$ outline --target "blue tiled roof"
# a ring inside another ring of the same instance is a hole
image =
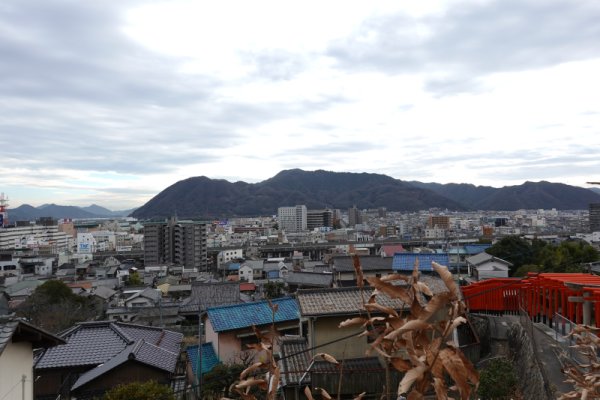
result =
[[[467,254],[471,255],[475,255],[483,252],[491,246],[490,244],[474,244],[472,245],[465,245],[464,247]]]
[[[209,372],[220,362],[215,352],[213,347],[212,342],[202,344],[202,374]],[[186,350],[191,366],[193,370],[194,376],[197,376],[198,360],[198,344],[193,346],[189,346]]]
[[[449,263],[449,258],[447,253],[441,254],[419,253],[396,253],[393,258],[392,269],[395,271],[412,271],[416,260],[419,259],[419,271],[433,271],[431,263],[434,261],[439,264],[447,266]]]
[[[267,301],[254,302],[209,308],[207,314],[215,332],[225,331],[249,327],[253,325],[259,326],[269,324],[273,322],[273,315]],[[292,298],[281,298],[272,300],[272,303],[278,305],[278,310],[275,314],[274,318],[275,322],[279,322],[295,320],[299,318],[299,309],[296,300]]]

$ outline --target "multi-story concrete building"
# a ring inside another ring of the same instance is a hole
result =
[[[208,267],[207,260],[207,235],[208,226],[206,222],[188,221],[179,221],[173,219],[168,222],[156,222],[146,223],[144,227],[144,257],[145,265],[172,264],[181,265],[187,268],[197,268],[201,271],[206,271]]]
[[[0,250],[17,249],[24,249],[43,250],[48,253],[56,254],[65,250],[69,250],[73,242],[73,238],[63,232],[59,232],[57,225],[44,226],[40,225],[27,225],[4,228],[0,228]]]
[[[307,210],[307,229],[312,230],[316,228],[327,227],[333,227],[334,217],[334,212],[330,209],[323,209],[319,210]]]
[[[450,220],[449,216],[437,215],[430,215],[428,221],[427,227],[430,228],[437,228],[445,230],[448,230],[450,227]]]
[[[348,225],[351,226],[351,227],[362,223],[362,214],[360,210],[355,206],[352,206],[354,207],[348,209]]]
[[[600,203],[591,203],[589,206],[589,222],[590,232],[596,232],[600,231]]]
[[[279,229],[287,232],[294,233],[305,231],[307,230],[307,209],[305,205],[297,205],[294,207],[278,207],[278,217]]]

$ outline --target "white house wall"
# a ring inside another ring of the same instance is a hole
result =
[[[0,357],[0,399],[18,399],[33,400],[33,356],[31,342],[24,342],[14,343],[10,342],[5,348]],[[24,375],[25,379],[24,385],[22,381]]]

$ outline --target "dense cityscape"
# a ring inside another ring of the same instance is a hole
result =
[[[288,1],[98,0],[0,0],[0,400],[600,400],[600,175],[600,2],[591,0]]]
[[[347,374],[372,368],[370,378],[352,383],[339,395],[348,396],[362,392],[379,393],[385,385],[377,358],[364,358],[370,342],[357,336],[348,338],[343,348],[335,343],[349,332],[336,328],[343,320],[362,313],[355,257],[359,257],[365,279],[393,274],[409,274],[417,267],[433,296],[447,291],[431,262],[446,266],[467,294],[477,289],[477,284],[547,270],[543,264],[536,269],[513,258],[514,247],[501,258],[493,250],[510,241],[562,249],[570,242],[589,247],[590,254],[558,267],[567,272],[600,273],[598,204],[591,204],[588,210],[538,210],[459,212],[437,209],[414,212],[388,211],[384,206],[376,209],[308,209],[305,205],[281,206],[271,216],[239,217],[208,221],[179,219],[175,216],[164,220],[140,220],[130,217],[79,219],[43,217],[33,221],[11,221],[8,197],[2,194],[0,240],[0,314],[16,327],[11,335],[37,330],[41,336],[35,345],[50,346],[33,365],[37,378],[32,389],[38,400],[62,395],[68,398],[88,398],[104,394],[112,386],[112,373],[130,374],[137,369],[155,368],[148,376],[170,387],[176,398],[217,397],[225,387],[224,371],[249,362],[255,357],[245,347],[258,341],[252,329],[274,323],[281,337],[276,346],[280,358],[294,363],[278,362],[284,376],[279,391],[281,398],[296,398],[303,383],[297,375],[310,370],[310,352],[317,348],[349,362]],[[469,330],[459,330],[459,345],[474,363],[486,358],[475,315],[482,302],[475,300],[467,301],[473,312]],[[564,315],[587,325],[598,320],[598,310]],[[312,370],[311,379],[326,386],[331,393],[336,393],[335,385]],[[141,365],[125,367],[119,360],[126,356],[138,360]],[[116,349],[99,359],[97,352],[105,345]],[[493,300],[485,300],[483,313],[494,312]],[[169,337],[168,346],[154,341],[153,337]],[[80,353],[82,340],[95,351]],[[126,336],[116,341],[107,338],[121,331]],[[274,304],[279,308],[273,321],[269,308]],[[401,309],[394,298],[379,297]],[[401,377],[394,375],[394,386],[400,383]]]

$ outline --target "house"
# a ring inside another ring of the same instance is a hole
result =
[[[493,256],[485,252],[483,252],[467,258],[466,261],[468,269],[468,275],[473,277],[477,280],[480,280],[492,278],[504,278],[508,277],[512,263],[502,259]]]
[[[381,257],[392,257],[397,253],[405,252],[405,250],[402,244],[386,244],[381,247],[380,253]]]
[[[340,286],[357,286],[353,257],[351,256],[335,256],[330,260],[334,274],[334,281]],[[383,258],[379,256],[361,256],[359,260],[364,277],[374,276],[379,277],[392,273],[392,258],[387,257]]]
[[[185,322],[189,327],[199,327],[199,316],[211,307],[232,304],[238,304],[242,302],[242,295],[239,282],[210,282],[194,281],[192,284],[191,295],[180,302],[179,307],[179,315],[185,318]]]
[[[33,349],[47,348],[65,343],[62,339],[22,320],[18,319],[0,317],[0,399],[20,399],[33,400],[33,384],[35,375],[33,370],[34,358]]]
[[[291,269],[291,264],[287,264],[283,261],[279,261],[275,262],[265,262],[263,265],[263,271],[264,273],[263,278],[269,280],[277,280],[285,278],[288,273]]]
[[[143,339],[138,339],[115,356],[99,366],[80,375],[71,388],[71,395],[78,399],[96,399],[115,386],[134,381],[146,382],[150,380],[170,386],[175,379],[174,375],[179,359],[179,352],[174,352],[147,342]]]
[[[162,297],[160,290],[154,289],[149,287],[135,293],[124,300],[125,306],[129,308],[136,307],[143,307],[156,306],[160,301]]]
[[[369,298],[372,290],[368,287],[364,288],[362,293],[360,287],[344,287],[342,288],[299,290],[296,294],[302,323],[306,328],[306,335],[308,339],[308,347],[312,348],[311,357],[317,352],[324,352],[340,358],[363,358],[370,345],[366,336],[357,337],[365,329],[359,326],[344,328],[338,328],[339,324],[347,319],[360,316],[366,316],[366,312],[363,306],[364,302]],[[398,299],[391,299],[382,292],[376,297],[379,304],[402,312],[408,305]],[[344,340],[335,341],[353,334],[355,335]],[[318,351],[314,350],[315,346],[319,346]]]
[[[273,323],[277,330],[283,334],[288,333],[297,334],[299,330],[299,313],[297,301],[292,298],[279,298],[270,301],[278,309],[274,312],[271,308],[268,301],[262,301],[208,308],[206,315],[206,341],[214,344],[219,359],[226,363],[235,363],[245,356],[248,344],[260,342],[253,329],[254,326],[261,331],[267,331]],[[278,345],[274,342],[274,350],[278,352]]]
[[[346,397],[365,391],[372,395],[381,392],[381,388],[385,386],[385,369],[381,360],[373,356],[366,356],[372,338],[358,335],[366,329],[360,326],[339,328],[340,323],[350,318],[367,315],[363,305],[372,292],[367,286],[362,293],[360,287],[346,287],[330,289],[308,290],[299,290],[297,294],[302,323],[307,325],[306,335],[308,339],[307,348],[312,349],[307,356],[312,360],[316,353],[327,353],[339,360],[344,359],[343,370],[343,379],[345,383],[340,394]],[[311,386],[323,388],[333,395],[338,394],[339,369],[324,361],[316,360],[303,370],[309,373]],[[377,296],[377,302],[386,307],[390,307],[401,313],[409,307],[399,299],[392,299],[380,292]],[[297,375],[289,374],[288,370],[281,372],[288,380],[285,390],[290,391],[296,386],[300,387],[306,384],[306,378],[299,381]],[[392,374],[391,380],[396,386],[399,381],[397,374]]]
[[[179,372],[177,367],[183,335],[179,333],[157,328],[125,323],[105,321],[79,323],[59,336],[66,343],[46,350],[38,356],[35,366],[36,381],[34,382],[36,397],[68,398],[73,395],[80,399],[99,397],[107,390],[117,384],[138,381],[142,382],[151,379],[168,384],[177,379]]]

